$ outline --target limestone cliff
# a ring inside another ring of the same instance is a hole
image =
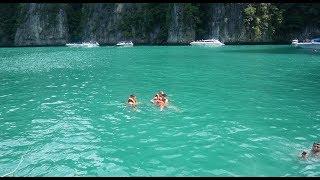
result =
[[[85,4],[82,10],[84,15],[83,20],[83,28],[82,41],[96,41],[102,44],[114,44],[120,41],[130,40],[136,43],[152,43],[157,42],[157,37],[160,32],[160,28],[159,24],[152,26],[148,25],[148,20],[147,7],[147,3],[116,3],[114,4],[110,3],[104,4]]]
[[[289,19],[280,31],[280,35],[270,34],[262,32],[261,38],[252,40],[245,26],[243,13],[248,4],[244,3],[209,3],[205,4],[185,3],[81,3],[67,4],[29,3],[9,4],[1,5],[0,12],[0,46],[63,45],[70,42],[96,41],[101,44],[113,44],[123,40],[131,40],[136,44],[140,43],[153,44],[185,44],[198,39],[216,38],[225,43],[266,42],[289,41],[293,38],[305,39],[314,37],[320,35],[320,27],[314,24],[314,20],[306,22],[295,10],[299,5],[294,5],[285,4],[278,7],[286,9],[286,18]],[[316,8],[307,13],[320,13]],[[290,14],[297,13],[294,17]],[[305,18],[310,16],[303,15]],[[286,32],[290,29],[290,33]],[[313,7],[312,4],[308,6]]]
[[[249,41],[248,37],[246,36],[245,31],[242,14],[244,7],[245,9],[245,4],[236,3],[213,3],[215,4],[210,4],[211,9],[210,14],[210,18],[208,22],[209,29],[209,33],[208,33],[210,38],[216,38],[222,41],[223,42],[244,42]]]
[[[185,13],[184,8],[184,4],[182,4],[174,3],[171,9],[171,14],[170,23],[167,42],[170,43],[188,43],[194,40],[195,38],[195,34],[194,23],[192,19],[184,20]]]
[[[39,4],[31,3],[26,5],[25,13],[21,15],[23,17],[19,17],[24,20],[18,27],[16,31],[14,42],[16,46],[45,45],[62,45],[66,43],[68,38],[66,22],[66,14],[64,10],[64,4]]]
[[[101,44],[108,43],[115,43],[121,38],[121,34],[118,28],[118,22],[122,20],[120,14],[124,8],[124,4],[85,4],[82,10],[85,15],[83,21],[84,23],[82,31],[83,32],[82,37],[82,41],[96,41]]]

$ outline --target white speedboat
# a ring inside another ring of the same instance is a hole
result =
[[[219,40],[215,39],[208,39],[206,40],[200,40],[191,42],[190,45],[201,46],[222,46],[226,44],[221,43]]]
[[[119,42],[115,45],[118,46],[133,46],[133,45],[132,41],[120,41],[122,42]]]
[[[89,48],[93,47],[97,47],[100,45],[96,42],[84,42],[82,43],[70,43],[66,44],[66,46],[71,47],[88,47]]]
[[[83,45],[80,43],[67,43],[66,46],[71,47],[80,47]]]
[[[99,45],[99,43],[95,42],[85,42],[81,44],[85,47],[98,47]]]
[[[315,38],[317,39],[313,39],[309,42],[303,42],[299,43],[299,41],[297,39],[293,40],[292,41],[292,45],[296,47],[310,49],[320,49],[320,38]]]

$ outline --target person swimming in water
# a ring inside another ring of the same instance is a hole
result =
[[[320,142],[316,142],[318,143],[314,143],[311,150],[312,155],[316,156],[320,156]]]
[[[159,98],[154,99],[154,104],[158,105],[159,106],[161,111],[164,110],[162,109],[168,105],[168,101],[167,96],[166,94],[162,92],[159,96]]]
[[[130,96],[127,101],[128,104],[133,107],[136,107],[138,103],[137,100],[136,96],[134,95],[130,95]]]
[[[165,106],[169,105],[168,104],[168,99],[166,94],[162,94],[162,99],[161,99]]]
[[[159,102],[160,110],[162,111],[165,106],[166,108],[168,104],[168,100],[166,94],[163,94],[162,97],[161,101]]]
[[[310,153],[312,157],[313,156],[320,157],[320,142],[314,142],[310,152],[309,155]],[[299,158],[306,159],[308,157],[308,153],[305,151],[304,150],[301,154],[301,157]]]
[[[160,97],[165,93],[163,91],[159,91],[154,97],[151,101],[153,103],[155,103],[162,98]]]
[[[308,152],[304,151],[301,153],[301,157],[299,158],[303,159],[307,159],[307,153]]]

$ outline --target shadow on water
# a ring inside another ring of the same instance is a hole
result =
[[[253,53],[257,54],[261,53],[266,54],[264,53],[273,54],[315,54],[320,55],[320,50],[315,51],[317,50],[305,49],[297,48],[289,46],[271,46],[273,47],[267,46],[265,47],[261,46],[257,46],[257,48],[248,46],[248,48],[243,48],[245,47],[238,49],[229,49],[225,51],[236,53]]]

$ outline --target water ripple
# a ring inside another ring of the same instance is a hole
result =
[[[320,113],[318,106],[318,70],[319,56],[307,53],[297,54],[289,54],[285,52],[296,52],[285,46],[279,46],[282,52],[273,46],[227,46],[222,49],[186,47],[148,47],[141,46],[132,48],[101,47],[94,49],[76,49],[61,47],[35,48],[2,48],[0,60],[0,122],[0,155],[0,173],[5,174],[14,169],[22,155],[26,155],[14,176],[319,176],[319,160],[310,158],[304,162],[298,158],[302,150],[310,150],[312,143],[318,140]],[[157,90],[165,90],[170,100],[170,106],[162,112],[149,101]],[[136,94],[140,103],[135,111],[125,105],[126,98],[132,93]],[[165,71],[160,68],[166,63]]]

